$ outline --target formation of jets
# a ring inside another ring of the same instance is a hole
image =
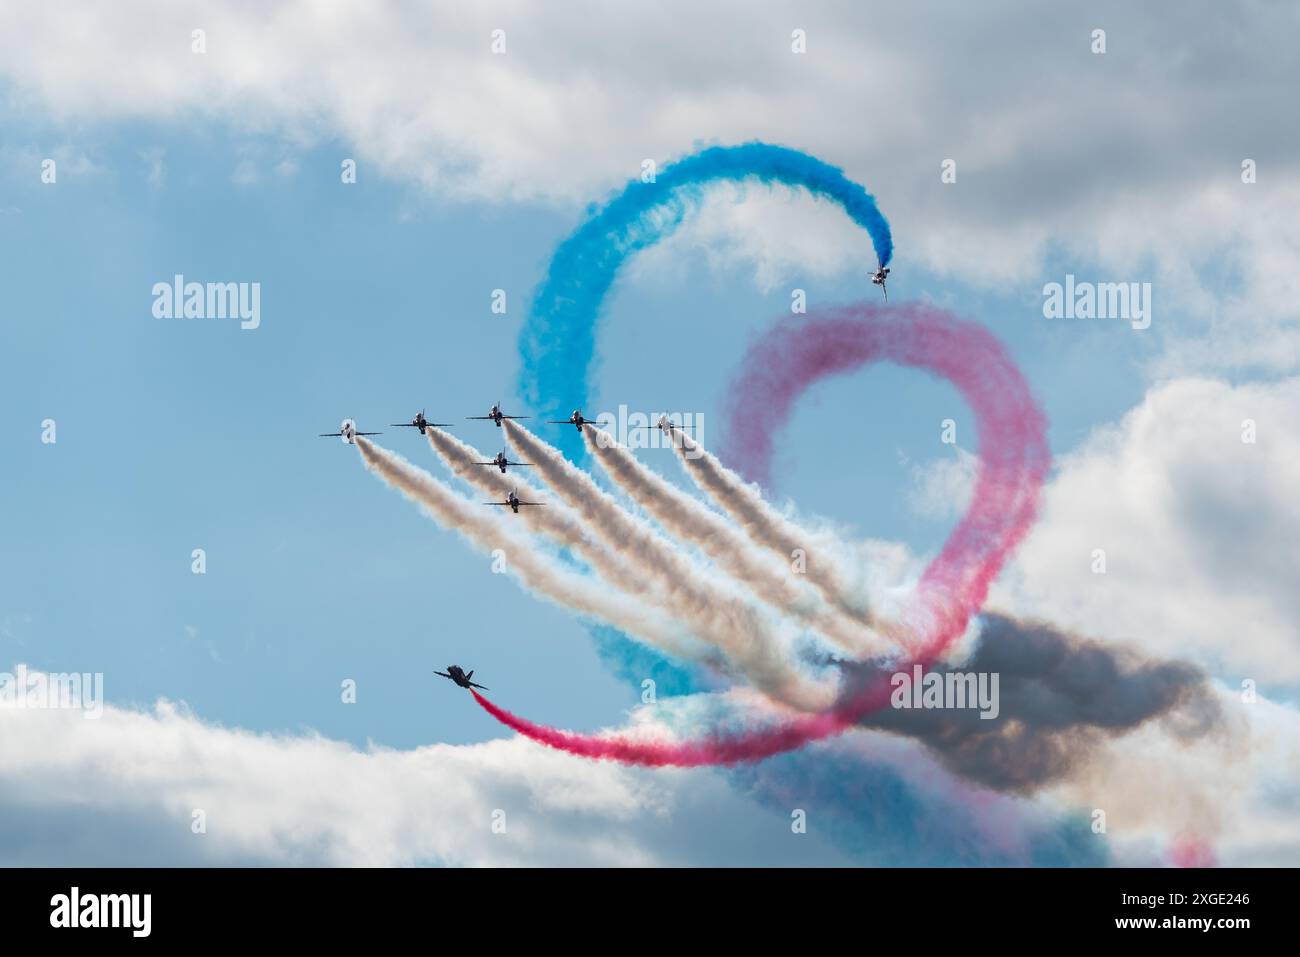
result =
[[[466,689],[473,688],[479,688],[483,690],[489,690],[485,686],[471,681],[474,671],[470,670],[467,674],[460,666],[454,665],[449,665],[447,672],[434,671],[434,674],[450,679],[459,686]]]
[[[426,434],[429,428],[452,428],[452,423],[434,422],[428,421],[424,410],[420,410],[410,422],[390,423],[394,427],[414,427],[422,434]],[[531,416],[508,414],[504,413],[499,402],[492,405],[487,415],[465,417],[470,420],[492,421],[497,427],[501,427],[504,420],[523,420]],[[348,419],[342,424],[339,432],[319,434],[323,436],[341,437],[351,444],[355,435],[378,435],[383,433],[377,432],[358,432],[352,419]],[[549,424],[573,424],[579,431],[591,421],[584,418],[580,410],[574,410],[570,419],[553,421]],[[482,465],[496,465],[504,473],[508,466],[523,466],[532,464],[509,461],[503,452],[497,455],[491,462],[478,463]]]
[[[355,444],[355,437],[377,435],[383,433],[357,431],[355,421],[346,418],[340,426],[340,431],[332,433],[320,433],[322,437],[340,437],[349,444]],[[425,410],[420,410],[410,422],[392,423],[393,427],[414,427],[423,435],[431,428],[449,428],[451,423],[431,422],[426,419]],[[503,449],[492,460],[475,463],[481,466],[496,466],[504,475],[510,467],[526,467],[534,464],[510,460]],[[524,419],[530,417],[503,413],[499,402],[494,404],[486,416],[468,416],[473,420],[491,420],[499,428],[506,419]],[[517,515],[521,506],[540,506],[546,503],[525,501],[519,498],[516,491],[512,490],[504,501],[484,503],[490,505],[509,507]],[[588,420],[584,419],[580,411],[575,410],[571,418],[560,424],[574,424],[580,429]]]
[[[427,421],[424,410],[420,410],[410,422],[390,423],[391,427],[414,427],[422,434],[427,434],[428,428],[450,428],[453,424]],[[498,403],[493,405],[487,415],[465,417],[470,420],[492,421],[498,428],[506,420],[518,420],[530,418],[530,416],[505,414]],[[585,417],[581,411],[575,409],[566,420],[546,420],[546,424],[573,425],[580,433],[587,424],[595,425],[594,421]],[[349,419],[342,424],[340,432],[320,434],[324,436],[343,437],[350,441],[353,435],[378,435],[382,432],[357,432],[353,420]],[[666,415],[661,415],[655,425],[640,426],[636,428],[657,428],[665,432],[672,428],[688,432],[692,426],[678,425],[670,421]],[[498,465],[504,473],[506,465],[527,465],[531,463],[500,461],[505,458],[503,452],[490,462],[478,463],[484,465]],[[888,275],[889,269],[879,270],[872,282],[879,282],[883,286],[883,274]]]
[[[501,427],[503,420],[519,420],[531,418],[531,416],[506,414],[502,410],[499,402],[492,405],[487,415],[479,416],[466,416],[468,420],[492,421],[497,427]],[[428,422],[423,409],[409,422],[390,424],[394,427],[415,427],[424,435],[428,428],[448,428],[453,426],[449,423]],[[573,425],[580,433],[585,425],[596,423],[584,416],[581,410],[575,409],[567,419],[559,420],[546,420],[546,424]],[[324,433],[323,436],[374,435],[383,433],[356,432],[353,420],[346,420],[342,431],[335,433]],[[638,428],[658,428],[665,432],[671,427],[683,431],[690,431],[690,426],[677,425],[668,420],[667,416],[661,416],[654,426],[642,426]],[[884,291],[885,278],[891,270],[884,268],[876,271],[872,279],[873,283],[881,285]],[[497,461],[479,464],[501,464]],[[507,463],[514,465],[523,465],[529,463]]]

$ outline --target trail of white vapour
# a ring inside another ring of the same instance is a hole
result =
[[[425,510],[435,521],[455,531],[486,553],[504,547],[508,568],[533,591],[575,611],[614,626],[676,655],[694,657],[692,640],[685,629],[652,608],[605,587],[603,583],[566,568],[535,545],[524,532],[498,520],[479,503],[470,501],[401,457],[357,435],[355,442],[368,468]]]
[[[645,579],[634,565],[596,540],[575,511],[564,503],[552,500],[540,508],[525,508],[520,514],[523,521],[536,531],[543,533],[582,556],[589,566],[607,580],[630,594],[640,596],[645,592]],[[504,497],[513,490],[525,501],[542,501],[542,492],[530,483],[503,473],[494,465],[485,465],[488,461],[480,451],[446,432],[430,427],[426,434],[431,448],[459,478],[491,495]]]
[[[753,549],[743,534],[692,496],[686,494],[643,465],[605,431],[589,425],[583,430],[587,444],[611,478],[656,519],[670,534],[699,546],[718,566],[748,586],[762,600],[794,616],[855,654],[881,650],[878,638],[869,629],[826,606],[792,566]]]
[[[587,517],[592,528],[607,544],[644,569],[656,584],[675,596],[690,597],[692,593],[719,585],[706,567],[695,562],[647,524],[628,512],[585,473],[567,461],[559,451],[517,424],[508,422],[506,426],[513,444],[538,467],[539,473],[564,500]],[[732,588],[719,588],[719,593],[701,595],[713,600],[732,601],[743,598]]]
[[[874,627],[873,615],[863,602],[857,600],[832,561],[815,549],[817,535],[799,527],[770,505],[763,497],[757,487],[745,481],[699,443],[670,425],[670,441],[679,459],[694,482],[737,522],[753,541],[788,561],[797,553],[805,560],[805,577],[838,612],[854,621],[860,627]]]

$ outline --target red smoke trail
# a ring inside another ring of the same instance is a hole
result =
[[[690,767],[708,765],[728,765],[757,760],[797,748],[808,742],[837,734],[851,726],[864,714],[886,704],[890,688],[881,680],[852,701],[853,709],[839,708],[821,714],[801,716],[774,723],[769,727],[736,734],[717,734],[682,742],[635,739],[623,735],[595,736],[555,729],[529,721],[501,708],[471,688],[475,700],[498,721],[532,740],[569,753],[593,759],[608,759],[636,765]]]
[[[936,308],[916,303],[891,306],[848,306],[806,319],[782,321],[749,348],[731,391],[729,435],[734,436],[726,459],[752,480],[769,481],[774,433],[787,423],[796,401],[810,385],[828,376],[848,373],[872,362],[886,361],[927,371],[953,383],[974,413],[978,438],[979,471],[970,507],[923,575],[908,623],[924,637],[914,661],[896,666],[900,670],[931,662],[961,636],[986,599],[988,588],[1035,518],[1037,499],[1050,459],[1046,438],[1046,420],[1023,377],[997,340],[980,326],[958,320]],[[719,733],[684,742],[639,740],[622,735],[591,736],[549,728],[511,714],[474,692],[475,700],[497,720],[535,741],[584,757],[653,766],[699,766],[759,760],[838,733],[887,703],[890,689],[883,674],[847,696],[829,712],[778,720],[769,726],[740,733]]]

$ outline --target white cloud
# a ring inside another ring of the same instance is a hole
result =
[[[1296,866],[1300,861],[1300,831],[1294,811],[1300,777],[1300,713],[1262,698],[1246,705],[1233,689],[1216,686],[1215,693],[1225,716],[1222,732],[1180,745],[1160,723],[1149,724],[1111,742],[1091,766],[1047,794],[1068,803],[1105,810],[1108,836],[1119,864],[1129,866],[1169,860],[1171,847],[1188,838],[1210,849],[1219,863],[1229,866]]]
[[[954,780],[916,742],[878,733],[854,733],[809,750],[809,779],[762,764],[743,775],[740,792],[714,770],[645,770],[573,758],[517,737],[473,745],[433,745],[404,752],[373,746],[363,750],[315,735],[259,734],[207,724],[180,706],[162,700],[146,712],[108,706],[95,721],[74,710],[27,710],[0,702],[0,744],[7,761],[0,787],[3,864],[153,865],[188,864],[554,866],[848,864],[860,853],[879,864],[905,863],[916,849],[890,836],[889,815],[881,808],[858,811],[810,771],[824,760],[841,775],[897,776],[921,815],[942,814],[961,849],[950,848],[954,861],[977,862],[982,853],[1008,853],[1051,829],[1062,808],[1107,807],[1109,835],[1123,862],[1148,863],[1166,855],[1171,842],[1188,833],[1213,844],[1224,863],[1292,864],[1300,835],[1290,824],[1300,731],[1296,713],[1262,700],[1232,717],[1240,732],[1178,749],[1165,729],[1146,728],[1108,745],[1097,763],[1036,800],[991,794]],[[788,807],[813,807],[809,836],[790,842]],[[673,722],[705,703],[675,698],[666,717]],[[944,861],[944,840],[925,842],[926,860]],[[493,813],[505,812],[506,833],[492,833]],[[205,834],[191,830],[196,810],[204,812]],[[756,807],[747,792],[767,800],[772,809]],[[631,727],[645,728],[646,715],[638,714]],[[1224,747],[1246,743],[1235,756]]]
[[[1300,378],[1234,386],[1216,380],[1184,379],[1157,386],[1116,426],[1099,430],[1080,449],[1058,460],[1059,473],[1046,489],[1039,521],[992,595],[992,603],[1101,638],[1130,641],[1157,655],[1198,661],[1226,679],[1253,678],[1260,682],[1300,683],[1300,594],[1296,589],[1295,549],[1300,537],[1300,438],[1294,427],[1300,411]],[[1105,550],[1106,573],[1092,572],[1094,549]],[[1257,442],[1243,443],[1243,421],[1255,421]]]
[[[516,737],[467,746],[433,745],[403,752],[375,746],[363,750],[315,735],[258,734],[206,724],[182,707],[162,700],[147,713],[108,706],[96,721],[70,710],[35,711],[0,703],[0,746],[7,763],[0,799],[5,864],[254,863],[337,865],[579,865],[606,866],[704,863],[789,862],[788,821],[731,792],[722,777],[708,770],[652,772],[574,758]],[[814,839],[794,850],[795,862],[847,864],[832,848]],[[103,847],[95,829],[119,827],[126,820],[142,846],[116,840]],[[205,811],[206,834],[191,833],[192,814]],[[493,811],[505,811],[506,834],[492,833]]]

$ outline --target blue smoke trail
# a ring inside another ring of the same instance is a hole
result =
[[[801,151],[763,143],[708,147],[668,165],[650,184],[635,179],[601,208],[592,207],[586,221],[558,247],[520,335],[519,347],[523,361],[518,383],[520,395],[533,410],[549,418],[564,418],[573,404],[584,408],[590,397],[589,376],[600,310],[621,266],[632,255],[671,235],[702,199],[706,188],[713,183],[755,180],[768,185],[783,184],[835,202],[869,234],[880,266],[889,264],[894,249],[889,225],[872,196],[837,168]],[[559,445],[574,461],[583,462],[588,454],[575,433],[566,434]]]

